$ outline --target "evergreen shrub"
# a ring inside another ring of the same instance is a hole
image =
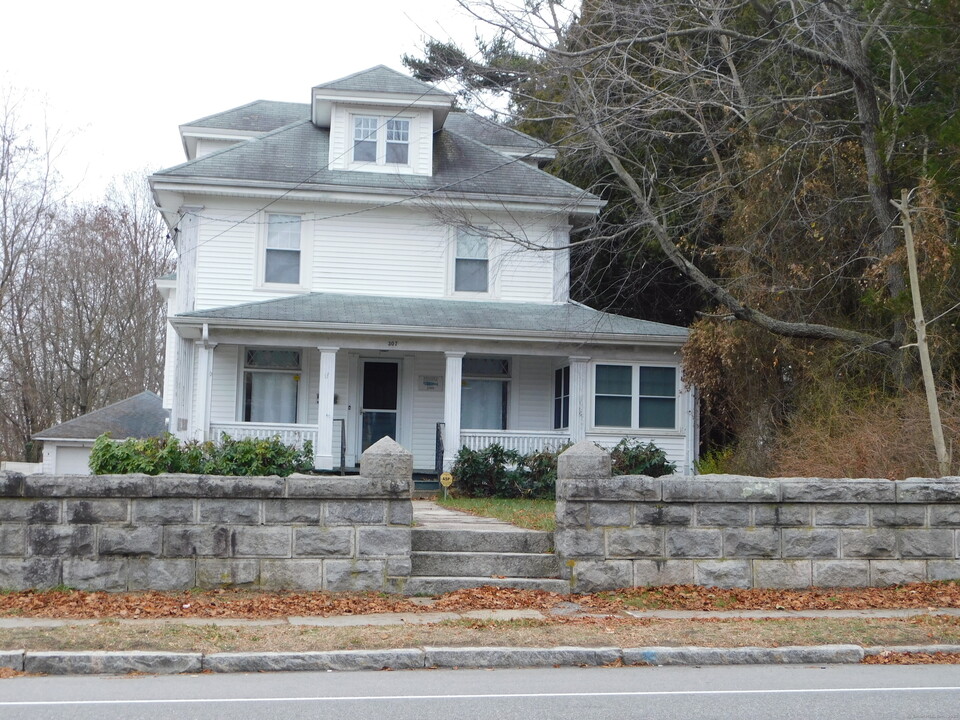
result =
[[[143,474],[180,473],[241,476],[287,476],[295,472],[310,472],[313,468],[313,444],[307,441],[302,449],[286,445],[278,437],[234,439],[224,433],[217,443],[192,441],[182,443],[173,435],[167,433],[161,436],[141,439],[129,438],[122,441],[113,441],[107,433],[98,437],[93,446],[90,457],[90,469],[95,474]]]

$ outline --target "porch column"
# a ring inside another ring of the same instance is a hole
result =
[[[444,447],[443,464],[444,470],[448,470],[453,466],[456,455],[460,448],[461,399],[462,383],[462,362],[465,352],[445,352],[446,360],[444,384],[444,430],[443,435]]]
[[[339,348],[333,347],[318,347],[320,356],[318,403],[318,435],[316,444],[314,448],[314,465],[316,469],[329,470],[334,468],[333,426],[336,355]]]
[[[197,383],[195,390],[195,407],[193,437],[201,442],[209,439],[210,429],[211,379],[213,368],[213,352],[217,344],[209,341],[196,341]]]
[[[588,394],[589,390],[588,365],[590,358],[582,356],[569,356],[570,371],[569,414],[569,424],[570,440],[575,443],[585,439],[587,424],[589,398]]]

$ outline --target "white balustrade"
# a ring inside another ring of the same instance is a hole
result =
[[[460,444],[471,450],[481,450],[496,443],[505,449],[517,451],[522,454],[543,450],[555,450],[571,441],[567,431],[522,431],[500,430],[460,430]]]
[[[305,442],[309,441],[316,447],[318,434],[317,426],[301,424],[280,424],[235,422],[230,423],[218,422],[211,424],[211,438],[218,441],[222,432],[234,439],[256,438],[267,439],[278,436],[283,444],[302,447]]]

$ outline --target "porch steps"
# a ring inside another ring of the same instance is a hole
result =
[[[527,530],[517,528],[503,529],[502,523],[495,527],[445,528],[419,527],[412,530],[411,575],[404,590],[408,594],[438,594],[459,589],[493,585],[504,587],[547,590],[554,592],[569,592],[569,582],[560,579],[560,562],[553,552],[553,533]]]

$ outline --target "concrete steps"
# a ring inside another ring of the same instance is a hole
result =
[[[562,593],[569,592],[569,582],[560,579],[561,566],[558,559],[553,553],[553,533],[526,530],[518,528],[507,529],[500,525],[495,527],[445,528],[428,527],[414,528],[412,532],[411,575],[405,587],[406,594],[438,594],[459,589],[493,585],[504,587],[545,590]]]

